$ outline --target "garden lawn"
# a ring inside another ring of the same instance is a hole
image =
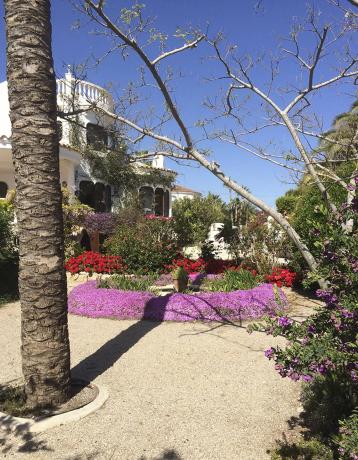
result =
[[[158,296],[146,291],[126,291],[114,289],[96,288],[96,281],[89,281],[74,288],[69,295],[69,312],[73,314],[91,317],[106,317],[120,319],[146,319],[158,321],[239,321],[259,318],[265,315],[269,315],[287,308],[287,299],[281,290],[277,291],[271,284],[264,284],[249,290],[226,292],[202,292],[191,294],[174,293],[163,296]]]

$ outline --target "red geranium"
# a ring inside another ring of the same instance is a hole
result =
[[[72,274],[76,274],[83,271],[91,275],[94,273],[122,273],[126,270],[126,266],[123,262],[122,258],[118,256],[104,255],[99,253],[90,251],[87,251],[76,257],[72,257],[66,262],[65,266],[66,270]]]

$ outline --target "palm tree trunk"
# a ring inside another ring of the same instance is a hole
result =
[[[67,400],[70,381],[70,354],[67,321],[67,293],[64,266],[64,250],[61,194],[59,174],[59,147],[56,123],[56,87],[51,46],[50,0],[27,1],[19,0],[5,0],[5,12],[7,39],[7,72],[12,130],[11,138],[16,186],[16,209],[18,222],[20,261],[19,285],[21,302],[22,364],[28,407],[52,406]]]

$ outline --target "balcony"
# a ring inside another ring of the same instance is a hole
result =
[[[60,105],[70,101],[75,95],[76,99],[76,103],[79,106],[88,106],[88,104],[95,104],[99,107],[110,112],[113,112],[113,99],[111,94],[103,88],[90,82],[75,79],[72,75],[70,71],[65,74],[65,78],[56,80],[57,86],[57,94],[59,101],[58,101]]]

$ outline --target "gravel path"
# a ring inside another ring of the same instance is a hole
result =
[[[160,323],[93,319],[69,316],[72,353],[73,373],[77,376],[90,378],[108,388],[111,397],[99,411],[78,422],[53,429],[36,436],[17,436],[0,434],[0,457],[13,459],[110,460],[257,460],[270,458],[266,452],[288,427],[287,420],[299,412],[299,385],[277,376],[272,364],[263,355],[263,351],[277,340],[260,333],[248,334],[243,327],[225,326],[210,330],[214,326],[198,323]],[[19,304],[11,304],[0,309],[0,355],[1,383],[20,377],[20,361]]]

